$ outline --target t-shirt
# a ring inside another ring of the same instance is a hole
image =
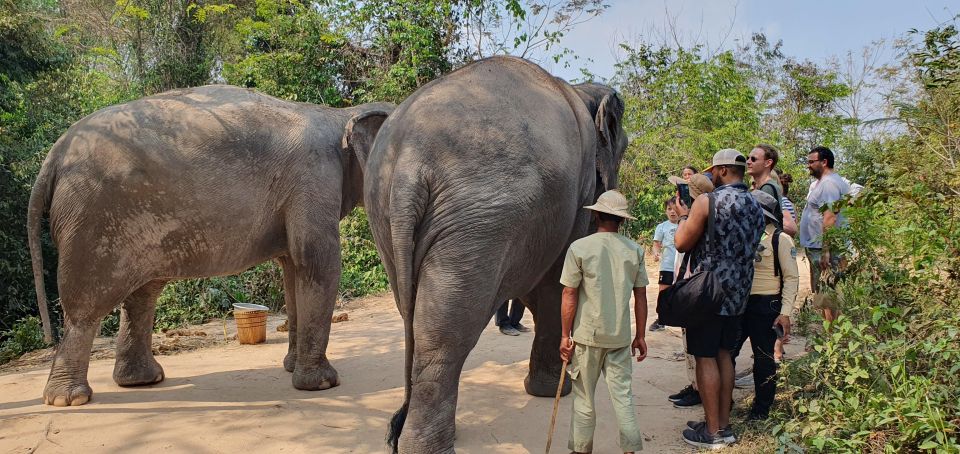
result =
[[[695,272],[700,270],[711,271],[718,280],[725,294],[719,315],[724,316],[735,316],[744,314],[753,276],[755,255],[765,223],[761,207],[743,183],[719,186],[712,193],[716,199],[715,206],[715,233],[714,242],[707,248],[705,240],[710,230],[705,226],[703,233],[691,253],[691,262],[696,264]]]
[[[781,206],[790,213],[792,217],[794,222],[796,223],[797,217],[794,204],[785,196],[781,198]]]
[[[673,272],[674,268],[674,259],[676,255],[675,239],[675,235],[678,225],[669,221],[665,221],[656,226],[653,240],[661,242],[661,248],[660,271],[668,271]]]
[[[781,276],[775,276],[775,271],[772,240],[776,227],[768,223],[762,236],[756,253],[755,268],[750,295],[776,295],[780,293],[781,281]],[[797,250],[792,238],[781,230],[778,247],[779,260],[783,282],[781,314],[789,316],[792,312],[799,286],[799,270],[797,262]]]
[[[573,325],[572,338],[578,344],[604,348],[622,348],[630,345],[632,341],[631,327],[632,309],[630,302],[634,288],[643,288],[649,283],[644,264],[643,248],[626,237],[614,232],[603,232],[590,235],[572,243],[566,254],[560,281],[566,287],[579,288],[578,307]]]
[[[799,224],[799,235],[800,245],[806,248],[822,248],[823,216],[820,210],[825,204],[835,202],[839,200],[850,191],[850,186],[837,173],[831,173],[819,179],[819,180],[809,193]],[[842,225],[846,222],[841,215],[837,214],[837,226]]]

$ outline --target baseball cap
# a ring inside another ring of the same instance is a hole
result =
[[[707,172],[711,172],[715,167],[720,166],[732,165],[746,168],[746,157],[736,150],[734,149],[729,148],[723,149],[714,154],[711,166],[704,171]]]

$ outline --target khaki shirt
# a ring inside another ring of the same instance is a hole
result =
[[[591,235],[574,242],[567,251],[560,281],[566,287],[579,288],[578,306],[573,326],[572,340],[579,344],[605,348],[622,348],[630,345],[632,341],[631,328],[631,300],[633,289],[645,287],[649,282],[644,265],[644,252],[642,247],[618,233],[604,232]]]
[[[774,264],[772,246],[772,238],[775,228],[772,224],[768,224],[761,239],[756,262],[750,295],[777,295],[780,291],[780,276],[774,276]],[[787,234],[781,232],[779,242],[779,258],[783,280],[782,302],[781,314],[791,316],[799,286],[799,271],[797,261],[797,251],[793,239]]]

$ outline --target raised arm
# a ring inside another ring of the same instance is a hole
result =
[[[705,230],[707,218],[707,213],[709,209],[709,201],[707,196],[703,195],[696,198],[690,211],[678,198],[676,209],[681,218],[675,237],[675,246],[678,251],[686,253],[693,249]],[[684,215],[689,218],[683,220]]]

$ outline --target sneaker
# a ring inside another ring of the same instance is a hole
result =
[[[517,323],[517,324],[513,326],[513,328],[522,333],[530,332],[531,330],[530,328],[525,326],[521,323]]]
[[[687,443],[698,448],[711,450],[722,449],[731,443],[726,442],[724,438],[719,432],[711,435],[707,433],[706,425],[702,425],[697,429],[687,428],[682,433],[682,439]]]
[[[724,440],[726,442],[731,444],[737,442],[736,436],[731,425],[720,429],[719,434]],[[695,430],[699,430],[700,426],[705,426],[705,421],[687,421],[687,427]]]
[[[698,392],[697,392],[687,394],[685,397],[673,402],[674,407],[681,408],[688,408],[703,404],[701,398]]]
[[[663,325],[659,323],[659,319],[657,319],[649,326],[648,330],[651,332],[657,331],[661,331],[665,329],[665,325]]]
[[[675,402],[682,399],[691,393],[695,394],[699,394],[691,385],[687,385],[687,386],[677,393],[672,395],[668,395],[668,401]]]
[[[755,384],[753,374],[743,376],[735,381],[735,387],[739,389],[751,389],[755,387]]]
[[[762,421],[767,419],[769,415],[769,412],[765,412],[756,410],[757,409],[752,409],[745,420],[750,421]]]
[[[516,329],[511,326],[507,325],[509,326],[501,326],[500,328],[500,332],[505,335],[514,336],[519,336],[520,332]]]

